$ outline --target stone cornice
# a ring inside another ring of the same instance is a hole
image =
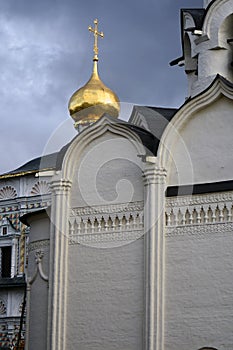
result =
[[[70,245],[83,244],[92,244],[112,242],[112,243],[119,242],[130,242],[135,241],[140,238],[144,235],[144,231],[140,229],[139,230],[125,231],[119,231],[104,233],[85,234],[77,235],[73,235],[69,237],[69,243]]]
[[[201,206],[207,204],[217,203],[218,204],[223,203],[223,204],[230,201],[231,203],[233,200],[233,191],[229,191],[231,192],[224,192],[208,194],[198,195],[188,195],[177,197],[171,197],[166,199],[166,207],[169,208],[188,206]]]
[[[197,239],[198,238],[205,238],[207,235],[212,236],[216,236],[217,234],[226,235],[233,235],[233,222],[228,222],[230,223],[213,223],[202,225],[189,225],[185,226],[169,227],[166,228],[165,236],[168,238],[177,237],[175,238],[182,237],[192,237]]]
[[[70,217],[77,216],[87,216],[91,215],[92,216],[96,214],[100,215],[101,214],[123,213],[125,213],[139,211],[140,213],[143,209],[143,204],[142,200],[137,202],[129,203],[124,203],[100,206],[84,207],[76,208],[72,208],[70,212]]]

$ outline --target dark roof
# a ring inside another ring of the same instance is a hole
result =
[[[134,118],[135,112],[137,112],[142,115],[147,124],[147,128],[148,132],[154,136],[154,147],[153,154],[157,155],[157,152],[162,135],[166,127],[177,111],[177,109],[173,108],[156,107],[138,106],[134,106],[132,114],[129,120],[132,124],[132,122]]]
[[[149,108],[157,112],[162,115],[169,121],[170,121],[177,111],[177,108],[171,108],[159,107],[155,107],[147,106],[147,108]]]
[[[50,207],[48,207],[46,208],[40,209],[29,212],[23,215],[19,218],[22,223],[27,226],[30,226],[30,223],[29,222],[31,217],[34,216],[41,216],[39,215],[44,214],[49,215],[47,214],[50,210]]]
[[[6,288],[21,287],[26,286],[25,276],[19,276],[21,277],[7,278],[0,278],[0,289],[2,288]]]
[[[195,23],[195,29],[202,29],[203,23],[205,16],[206,10],[202,8],[195,9],[185,8],[180,10],[182,11],[180,12],[185,12],[189,13],[192,17]],[[183,26],[182,29],[183,31]]]
[[[229,180],[229,181],[218,182],[197,184],[192,185],[172,186],[168,187],[166,192],[166,196],[169,197],[185,195],[190,195],[201,194],[218,192],[229,191],[233,190],[233,180]]]
[[[5,178],[19,176],[25,175],[38,172],[38,170],[45,170],[55,169],[57,160],[58,152],[54,153],[33,159],[14,170],[0,175],[0,179]]]
[[[158,140],[157,139],[153,134],[148,131],[133,124],[128,124],[130,123],[126,124],[129,129],[137,134],[140,138],[142,142],[142,143],[152,154],[156,155],[157,151],[157,144]]]

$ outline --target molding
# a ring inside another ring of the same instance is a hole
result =
[[[181,237],[192,237],[196,239],[199,238],[206,238],[207,236],[211,237],[215,236],[219,234],[226,236],[233,235],[233,224],[232,222],[230,223],[213,223],[201,225],[189,225],[185,226],[169,227],[166,228],[165,236],[166,238]]]
[[[127,213],[137,211],[142,211],[143,209],[143,205],[144,205],[143,201],[138,201],[136,202],[124,203],[100,206],[84,207],[72,208],[70,211],[70,217],[79,216],[86,216],[98,214],[98,216],[101,214],[122,213]]]
[[[28,247],[28,251],[29,253],[38,249],[42,249],[48,247],[49,247],[50,243],[50,240],[48,239],[44,239],[46,240],[40,240],[29,243]]]
[[[5,186],[1,188],[0,189],[0,200],[13,199],[17,197],[18,196],[17,193],[16,189],[12,186],[8,185],[6,186]]]
[[[209,194],[197,195],[188,195],[176,197],[167,197],[166,200],[166,208],[170,208],[188,206],[197,206],[199,207],[204,204],[210,204],[214,203],[216,204],[221,203],[225,203],[231,201],[233,201],[233,191],[228,192],[214,193]]]
[[[229,192],[213,193],[211,194],[199,195],[176,197],[171,197],[166,199],[166,208],[165,212],[166,224],[169,227],[187,226],[194,225],[207,225],[213,223],[213,224],[225,222],[232,222],[233,216],[233,191]]]
[[[46,282],[48,282],[49,278],[48,277],[43,271],[42,262],[44,255],[44,251],[42,250],[36,250],[35,254],[35,258],[36,266],[34,274],[32,277],[28,277],[27,282],[28,287],[32,285],[36,279],[38,274],[39,274],[40,278]]]
[[[164,184],[166,183],[166,179],[167,171],[163,168],[161,168],[157,167],[155,163],[151,163],[147,162],[145,165],[145,168],[143,172],[144,186],[148,186],[152,184]]]
[[[64,179],[56,179],[56,176],[55,178],[51,180],[50,185],[51,192],[56,195],[60,195],[69,192],[70,188],[71,188],[72,182],[70,180]]]
[[[84,244],[92,243],[123,242],[130,242],[135,241],[139,239],[144,236],[144,231],[140,229],[136,230],[128,231],[119,231],[103,233],[85,234],[74,235],[70,236],[69,241],[69,245]]]
[[[202,109],[212,104],[216,101],[222,96],[224,96],[230,100],[233,100],[233,90],[232,85],[227,83],[219,74],[207,89],[191,99],[184,103],[174,116],[168,125],[165,129],[161,138],[157,154],[159,162],[160,167],[168,169],[171,157],[170,153],[174,146],[175,142],[180,138],[183,142],[182,137],[179,132],[182,128],[189,120],[195,114]],[[189,157],[189,153],[187,153],[187,157]],[[191,159],[190,162],[191,165]]]
[[[233,4],[232,0],[216,0],[209,6],[208,6],[206,14],[203,25],[203,32],[207,35],[209,39],[215,38],[215,41],[217,45],[218,43],[218,34],[216,37],[216,33],[213,33],[211,27],[212,21],[216,21],[216,16],[218,19],[218,26],[216,26],[216,22],[214,28],[218,31],[221,24],[224,19],[232,13],[233,12],[228,12],[232,10],[232,4]],[[229,7],[229,11],[224,12],[225,8],[224,8],[228,1],[229,2],[228,9]]]
[[[128,203],[90,207],[74,208],[70,211],[69,224],[69,244],[91,242],[126,241],[131,241],[139,238],[143,233],[143,202],[137,202],[133,203]]]
[[[40,180],[35,183],[34,184],[31,189],[29,196],[34,195],[32,196],[39,195],[49,194],[51,193],[49,185],[47,181],[45,180]]]
[[[86,147],[95,140],[103,135],[107,132],[120,136],[127,139],[134,147],[137,154],[145,154],[145,148],[139,136],[134,132],[128,128],[127,124],[125,125],[114,119],[105,115],[95,123],[84,129],[81,133],[77,135],[68,148],[64,157],[63,161],[62,170],[62,178],[73,179],[74,175],[74,168],[73,164],[78,160]]]

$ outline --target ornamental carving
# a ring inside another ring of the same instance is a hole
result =
[[[71,216],[78,216],[85,215],[83,216],[90,215],[101,214],[120,213],[140,211],[140,213],[143,209],[143,202],[139,201],[138,202],[130,203],[117,204],[102,206],[83,207],[77,208],[73,208],[71,212]]]
[[[168,239],[169,238],[175,237],[176,239],[179,238],[189,237],[193,239],[198,239],[205,238],[207,237],[212,238],[218,234],[220,234],[224,236],[227,236],[232,235],[233,229],[233,223],[218,223],[218,224],[196,225],[184,226],[172,227],[168,227],[167,226],[165,235]]]
[[[81,208],[74,208],[71,212],[69,219],[69,243],[71,244],[92,243],[126,241],[133,241],[139,238],[143,235],[143,202],[135,202],[133,203],[129,203],[117,204],[106,206],[85,207]]]
[[[166,210],[165,217],[167,226],[177,226],[210,224],[214,223],[231,222],[233,221],[233,192],[226,192],[224,193],[218,193],[203,195],[186,196],[167,198],[166,203]]]
[[[121,231],[108,233],[108,234],[104,233],[92,234],[74,235],[70,237],[69,242],[70,245],[83,244],[87,244],[85,245],[92,244],[104,243],[108,243],[127,242],[131,242],[135,241],[144,237],[144,231],[142,230],[135,230],[133,231],[123,232]]]
[[[48,239],[44,240],[41,240],[35,241],[31,243],[29,243],[28,252],[34,251],[35,250],[39,250],[45,248],[49,246],[50,240]]]
[[[0,304],[0,315],[6,315],[6,308],[5,304],[1,299]]]
[[[39,181],[32,187],[31,192],[30,194],[34,196],[34,195],[38,195],[47,194],[51,193],[49,186],[47,182],[48,181],[42,180],[40,181]]]
[[[17,198],[17,193],[15,188],[11,186],[5,186],[0,189],[0,200],[11,199],[15,198],[16,196]]]

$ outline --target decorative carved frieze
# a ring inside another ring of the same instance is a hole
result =
[[[143,202],[137,202],[133,203],[129,203],[117,204],[106,206],[87,207],[79,208],[72,208],[69,219],[69,240],[70,244],[93,242],[118,241],[134,240],[140,237],[143,233]]]
[[[1,299],[0,302],[0,316],[6,315],[7,311],[7,309],[5,304]]]
[[[223,192],[221,193],[217,193],[201,195],[186,196],[167,198],[166,203],[166,226],[179,226],[201,224],[219,223],[226,222],[231,222],[233,217],[233,192]]]
[[[106,214],[117,213],[134,212],[136,211],[141,212],[143,209],[143,202],[141,201],[137,201],[139,202],[129,203],[117,204],[101,206],[84,207],[78,208],[73,208],[70,213],[71,217],[74,216],[86,216],[98,214]]]
[[[5,186],[0,189],[0,200],[11,199],[15,198],[17,197],[17,193],[15,188],[11,186]]]
[[[32,252],[33,251],[42,249],[48,247],[50,243],[50,240],[48,239],[44,240],[40,240],[33,242],[29,243],[28,250],[28,252]]]
[[[143,230],[135,230],[133,231],[119,231],[104,233],[89,234],[73,235],[70,237],[69,242],[70,245],[80,244],[97,243],[118,242],[134,241],[142,237],[144,233]]]
[[[47,181],[43,180],[42,180],[40,181],[39,181],[35,184],[34,185],[31,190],[30,194],[34,196],[35,195],[49,194],[51,192],[48,184]]]
[[[230,223],[219,223],[199,225],[180,226],[174,227],[167,227],[166,230],[165,236],[169,238],[170,237],[189,237],[187,236],[198,238],[203,238],[207,236],[207,235],[214,236],[217,234],[226,235],[232,235],[233,233],[233,224],[232,222]]]

